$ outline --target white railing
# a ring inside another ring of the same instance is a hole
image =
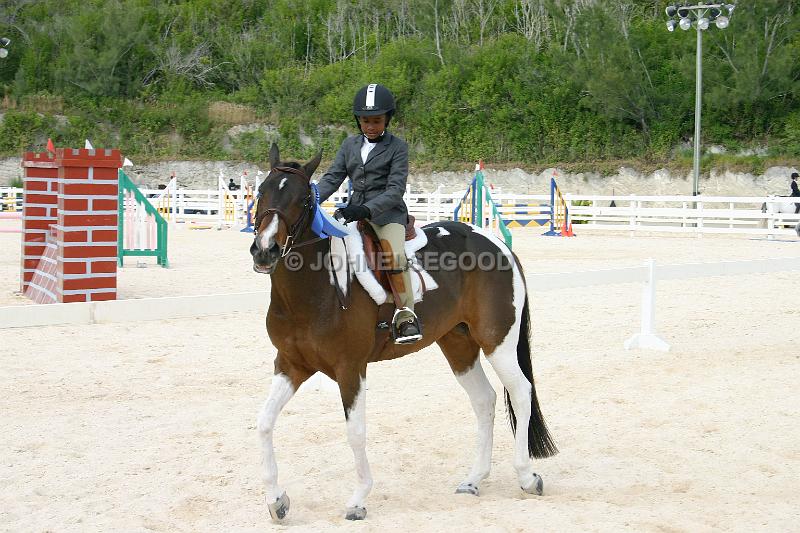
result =
[[[454,209],[463,196],[465,191],[461,191],[456,193],[450,193],[442,192],[442,186],[439,186],[436,190],[430,193],[411,193],[408,187],[404,199],[407,205],[409,213],[415,217],[419,222],[429,222],[441,220],[448,220],[452,219]]]
[[[665,196],[614,196],[568,195],[567,199],[573,202],[572,212],[574,221],[585,223],[575,229],[590,229],[673,232],[702,234],[709,233],[731,233],[773,236],[794,234],[794,228],[800,221],[800,215],[787,211],[792,199],[785,197],[759,197]],[[573,205],[577,202],[586,203],[590,205]],[[616,205],[610,208],[611,201]]]
[[[782,197],[611,196],[566,194],[566,200],[571,203],[571,212],[575,231],[598,230],[641,232],[665,232],[699,234],[723,233],[759,235],[771,237],[782,235],[787,236],[796,234],[794,228],[800,221],[800,215],[778,211],[775,206],[790,203]],[[198,220],[217,221],[222,220],[221,207],[224,201],[221,197],[226,192],[235,200],[237,211],[243,209],[245,190],[229,191],[221,187],[217,190],[178,189],[174,193],[174,203],[178,221]],[[464,192],[443,192],[441,187],[430,193],[407,193],[404,197],[410,213],[422,222],[451,219],[454,208]],[[547,220],[550,215],[549,197],[545,195],[518,195],[505,193],[496,195],[497,208],[503,220]],[[336,204],[346,200],[345,192],[337,192],[322,205],[325,209],[332,212]],[[148,195],[162,191],[142,190]]]
[[[575,231],[598,230],[641,232],[670,232],[702,235],[716,233],[759,235],[771,238],[777,236],[794,236],[800,229],[800,214],[795,214],[791,207],[797,198],[768,196],[758,197],[678,196],[622,196],[566,194],[565,198],[569,203]],[[236,191],[228,191],[226,186],[215,189],[178,189],[172,181],[166,190],[141,189],[146,196],[160,200],[166,195],[170,196],[164,216],[173,222],[200,221],[222,224],[224,220],[225,193],[233,198],[237,211],[236,224],[241,225],[245,219],[244,212],[247,180],[240,180],[242,187]],[[443,192],[441,185],[436,191],[425,193],[412,193],[408,188],[405,198],[410,213],[421,222],[451,219],[455,207],[465,191]],[[501,217],[505,220],[547,220],[550,215],[549,195],[522,195],[496,192],[493,196]],[[346,192],[339,191],[323,204],[324,208],[332,212],[336,204],[345,200]],[[0,197],[19,198],[17,205],[21,205],[22,189],[4,188],[0,190]]]

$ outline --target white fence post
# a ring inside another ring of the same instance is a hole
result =
[[[735,228],[733,224],[734,220],[732,214],[735,208],[735,204],[732,202],[729,203],[729,208],[731,212],[731,215],[729,219],[729,226],[727,226],[731,229]]]
[[[767,209],[766,211],[767,219],[766,224],[768,231],[768,240],[774,240],[774,235],[773,231],[775,227],[774,203],[766,202]]]
[[[178,214],[178,195],[177,180],[174,176],[170,182],[171,188],[170,193],[172,197],[172,216],[171,220],[173,229],[176,227]]]
[[[627,350],[640,348],[643,349],[650,349],[662,351],[669,351],[670,347],[668,343],[656,335],[654,328],[655,324],[655,287],[656,283],[655,272],[655,264],[653,259],[649,259],[646,263],[648,270],[648,279],[644,284],[642,292],[641,315],[641,328],[639,333],[634,335],[624,342],[624,346]]]
[[[686,213],[688,208],[688,204],[686,201],[682,202],[682,215],[683,213],[682,222],[682,227],[686,227],[687,225],[687,217]]]
[[[431,197],[431,201],[428,205],[426,212],[427,212],[427,222],[436,221],[440,220],[441,206],[441,193],[442,185],[438,185]]]
[[[629,235],[634,236],[635,233],[636,217],[637,201],[634,199],[632,199],[629,204],[630,212],[630,217],[629,224],[631,232]],[[630,196],[633,197],[633,195]]]
[[[697,212],[696,215],[697,223],[696,228],[698,237],[703,237],[703,227],[704,223],[703,214],[703,202],[699,201],[696,205]]]
[[[221,229],[224,225],[225,207],[225,191],[227,190],[227,186],[224,180],[224,175],[221,170],[218,180],[217,195],[217,229]],[[209,194],[209,204],[210,202],[210,192]]]

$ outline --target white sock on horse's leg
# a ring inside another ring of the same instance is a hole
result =
[[[371,490],[373,482],[366,453],[366,382],[362,377],[360,381],[359,388],[353,403],[347,413],[347,436],[354,455],[357,479],[357,485],[351,497],[347,502],[348,514],[351,508],[365,508],[365,500]]]
[[[523,373],[518,364],[516,351],[505,350],[503,351],[497,350],[488,359],[509,394],[516,419],[514,466],[517,472],[520,485],[527,492],[539,479],[533,470],[528,447],[528,430],[531,413],[531,400],[532,386]]]
[[[490,474],[496,399],[496,394],[484,372],[479,358],[477,358],[473,366],[463,374],[456,374],[456,378],[468,395],[477,419],[477,435],[476,460],[468,476],[459,486],[457,492],[467,492],[477,495],[478,484]],[[470,487],[474,487],[474,492]]]
[[[263,478],[265,485],[267,503],[271,504],[278,500],[284,492],[277,484],[278,473],[273,444],[273,430],[279,413],[294,394],[295,390],[290,380],[283,374],[278,374],[273,377],[269,395],[258,417],[257,426],[262,445]]]
[[[532,405],[532,384],[525,376],[519,364],[517,349],[521,334],[527,336],[527,331],[520,331],[523,321],[522,314],[525,308],[527,296],[523,276],[516,261],[512,265],[513,291],[513,302],[515,310],[515,319],[504,339],[487,357],[509,395],[516,420],[514,464],[520,485],[525,492],[541,494],[542,480],[533,470],[529,449],[528,434]],[[499,245],[503,249],[503,244]]]

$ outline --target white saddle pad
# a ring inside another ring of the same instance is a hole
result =
[[[346,249],[350,275],[354,274],[358,281],[379,306],[391,299],[391,294],[384,290],[372,272],[368,269],[361,236],[356,227],[357,222],[353,222],[347,225],[351,233],[343,239],[333,238],[331,242],[331,251],[335,276],[328,265],[331,284],[338,283],[344,294],[347,293],[349,283],[346,283],[347,273],[347,265],[344,259]],[[421,228],[417,228],[415,239],[405,242],[405,250],[410,264],[412,289],[416,303],[422,300],[422,286],[420,282],[420,277],[415,271],[420,272],[424,280],[426,291],[431,291],[439,287],[431,276],[419,266],[414,254],[427,244],[427,236]]]

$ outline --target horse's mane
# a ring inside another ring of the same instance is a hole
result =
[[[302,169],[302,165],[294,161],[287,161],[285,162],[280,162],[279,166],[285,167],[289,167],[295,169]]]

